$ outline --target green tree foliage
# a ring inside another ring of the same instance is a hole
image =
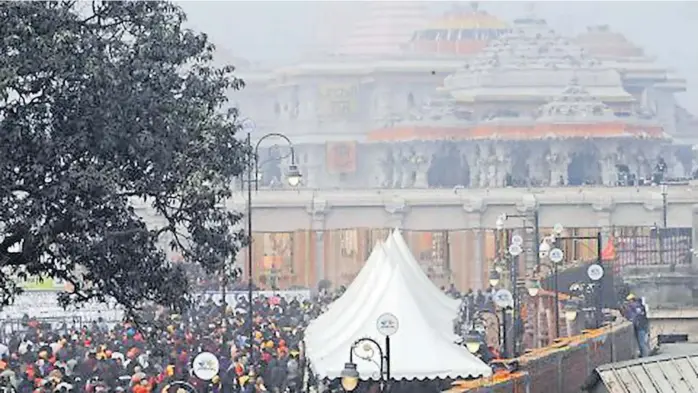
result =
[[[232,179],[244,170],[247,155],[244,144],[236,139],[236,111],[222,112],[229,90],[242,88],[242,81],[232,76],[233,67],[219,68],[212,66],[213,47],[205,36],[182,27],[186,15],[177,7],[167,2],[0,2],[0,244],[0,293],[2,304],[9,304],[20,290],[14,280],[17,276],[41,275],[69,282],[76,288],[59,296],[63,304],[114,299],[131,312],[153,302],[181,310],[189,304],[191,289],[185,273],[168,261],[157,240],[163,238],[190,262],[199,264],[212,273],[231,261],[247,238],[235,226],[241,217],[222,208],[222,201],[229,196]],[[140,202],[164,217],[165,226],[147,227],[138,208]]]

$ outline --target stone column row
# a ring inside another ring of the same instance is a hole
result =
[[[486,231],[490,230],[495,224],[483,221],[488,208],[486,199],[470,195],[462,197],[463,221],[462,228],[470,228],[474,237],[473,242],[451,243],[449,249],[467,257],[467,261],[474,261],[473,265],[468,267],[467,282],[459,283],[474,289],[487,287],[488,262],[486,255]],[[318,281],[327,278],[327,266],[325,244],[326,223],[331,208],[327,201],[315,197],[306,207],[310,220],[310,228],[314,236],[312,245],[315,257],[314,274]],[[600,197],[591,204],[597,218],[597,226],[602,230],[603,248],[611,237],[612,215],[615,205],[612,198]],[[534,194],[525,194],[516,205],[516,211],[527,216],[528,226],[532,226],[536,212],[540,215],[540,226],[551,226],[545,205],[541,206]],[[404,199],[397,197],[385,202],[383,207],[388,214],[388,219],[384,226],[392,229],[403,228],[409,215],[410,207]],[[523,230],[525,254],[522,258],[521,276],[530,275],[537,262],[534,233]],[[657,201],[653,200],[645,204],[646,209],[658,209]],[[454,260],[450,262],[456,272],[465,261]],[[694,214],[694,221],[698,228],[698,206]],[[698,245],[698,239],[694,232],[694,243]]]

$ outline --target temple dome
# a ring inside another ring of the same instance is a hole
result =
[[[642,57],[645,55],[643,49],[638,47],[632,43],[623,35],[619,33],[611,31],[608,25],[601,25],[599,26],[592,26],[588,27],[586,32],[581,34],[575,39],[576,43],[583,47],[592,55],[599,57]]]
[[[468,7],[457,6],[439,18],[435,19],[424,28],[419,30],[414,33],[410,42],[406,47],[406,51],[419,53],[432,54],[467,55],[476,53],[483,49],[490,40],[497,38],[506,33],[509,27],[507,23],[486,12],[479,10],[477,1],[473,3]]]
[[[548,101],[566,86],[573,77],[589,88],[592,94],[606,101],[630,102],[634,99],[623,88],[620,73],[592,57],[581,47],[553,31],[545,20],[530,15],[514,21],[511,31],[492,41],[480,52],[467,61],[464,67],[445,79],[445,85],[459,101],[504,101],[519,100]]]

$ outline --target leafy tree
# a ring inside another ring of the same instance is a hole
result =
[[[222,201],[230,195],[231,180],[245,169],[247,153],[243,144],[235,138],[237,126],[235,110],[222,111],[229,90],[242,88],[243,82],[232,75],[233,67],[217,68],[212,65],[213,46],[205,36],[184,28],[185,14],[168,2],[58,1],[50,2],[0,2],[0,263],[0,299],[5,306],[20,292],[15,278],[38,275],[67,281],[75,288],[58,296],[63,305],[113,299],[131,313],[152,302],[183,310],[191,298],[191,287],[184,271],[168,261],[160,244],[163,238],[189,262],[199,264],[211,273],[230,263],[246,239],[236,224],[241,216],[222,208]],[[140,205],[145,205],[163,217],[164,226],[146,226]]]

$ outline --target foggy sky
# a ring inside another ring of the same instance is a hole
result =
[[[608,24],[613,31],[624,34],[632,43],[645,49],[646,54],[657,57],[657,63],[674,70],[688,81],[688,92],[678,95],[680,103],[698,115],[698,49],[693,38],[698,36],[698,1],[675,2],[667,1],[606,1],[600,2],[552,1],[535,3],[535,13],[539,16],[545,18],[556,31],[568,36],[583,32],[590,25]],[[218,1],[190,0],[177,2],[188,13],[190,26],[207,33],[215,44],[231,56],[240,57],[256,62],[277,64],[299,60],[305,50],[313,45],[316,32],[327,26],[326,19],[320,17],[321,1]],[[508,21],[525,14],[527,2],[481,1],[480,8]],[[451,7],[454,2],[440,1],[431,1],[431,7],[436,14]]]

